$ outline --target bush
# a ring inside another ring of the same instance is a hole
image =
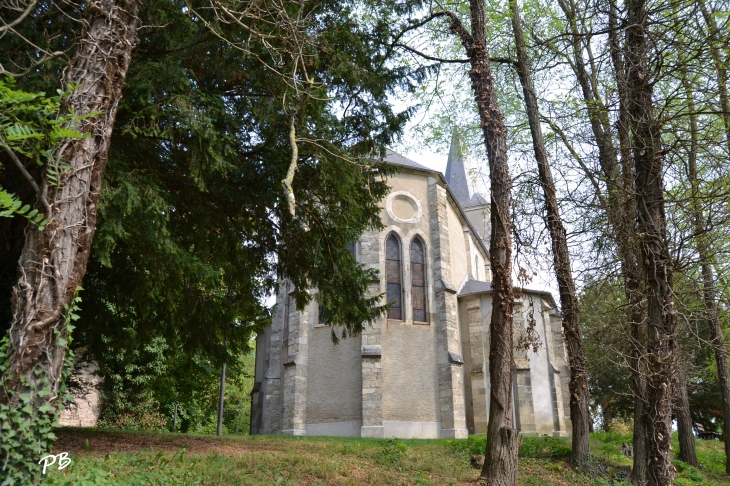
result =
[[[523,437],[523,442],[519,450],[519,457],[542,458],[562,459],[570,456],[571,452],[571,447],[558,437],[552,437],[544,434],[542,437]]]

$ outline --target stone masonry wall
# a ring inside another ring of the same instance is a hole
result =
[[[442,425],[441,436],[445,438],[463,438],[468,437],[463,385],[463,360],[461,353],[458,326],[458,306],[456,290],[451,280],[451,257],[449,245],[449,229],[447,207],[448,202],[445,188],[434,182],[429,187],[429,213],[431,233],[432,262],[435,285],[434,313],[437,317],[437,344],[436,349],[439,374],[439,386],[441,421]]]
[[[277,304],[272,315],[272,322],[266,335],[267,340],[265,347],[266,358],[264,362],[265,372],[262,388],[263,398],[263,425],[261,429],[261,434],[272,434],[281,433],[282,427],[283,396],[281,386],[281,358],[283,345],[285,321],[288,317],[289,299],[289,287],[288,283],[282,283],[277,298]]]
[[[382,365],[382,352],[381,331],[384,318],[363,330],[361,338],[362,392],[362,418],[361,437],[383,437],[383,415],[382,406],[383,402]],[[380,242],[379,235],[374,232],[368,232],[361,237],[361,254],[362,262],[366,268],[373,268],[380,271]],[[370,297],[382,293],[379,280],[371,283],[369,290]]]
[[[99,368],[95,362],[80,362],[75,366],[70,378],[76,386],[71,390],[74,395],[74,401],[70,404],[61,413],[59,420],[59,424],[63,426],[88,427],[93,427],[101,416],[102,408],[103,404],[99,387],[103,379],[96,374]],[[83,351],[77,351],[79,356],[83,356]]]
[[[289,310],[289,319],[288,340],[284,348],[285,354],[283,361],[284,368],[283,415],[282,433],[290,435],[306,435],[306,411],[307,389],[308,355],[309,322],[311,313],[309,308],[312,304],[301,313],[292,305]]]

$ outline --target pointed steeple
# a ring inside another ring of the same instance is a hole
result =
[[[448,185],[458,202],[462,207],[467,205],[471,201],[471,196],[466,175],[465,162],[465,151],[462,145],[462,140],[457,128],[455,127],[453,133],[447,164],[445,177]]]

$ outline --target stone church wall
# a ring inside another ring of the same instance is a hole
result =
[[[310,332],[306,415],[307,435],[325,435],[338,430],[342,431],[341,435],[359,436],[362,423],[361,403],[362,397],[362,380],[360,346],[362,341],[359,336],[340,340],[336,346],[331,339],[332,328],[328,326],[316,326]],[[342,331],[336,328],[335,332]]]
[[[534,411],[534,421],[538,435],[548,434],[552,435],[554,428],[553,403],[551,389],[551,383],[548,356],[547,345],[542,309],[542,298],[534,297],[530,306],[530,298],[524,298],[523,317],[527,326],[528,319],[533,318],[536,322],[536,329],[542,344],[536,352],[529,350],[528,355],[530,362],[530,370]]]
[[[466,247],[464,235],[464,228],[458,216],[450,201],[447,205],[449,239],[449,244],[451,255],[451,283],[457,290],[467,278],[469,271],[469,262],[466,257],[469,253]]]
[[[422,429],[424,433],[417,436],[438,438],[440,429],[439,400],[439,390],[435,344],[435,325],[412,325],[398,324],[391,321],[383,332],[382,338],[383,344],[383,410],[384,436],[389,437],[388,429],[409,427]]]
[[[388,180],[393,191],[386,197],[381,215],[385,229],[364,233],[356,246],[356,256],[365,267],[378,270],[381,280],[372,282],[368,292],[373,296],[385,293],[385,239],[393,232],[401,243],[402,320],[382,319],[365,328],[359,338],[342,340],[336,346],[331,343],[331,327],[319,325],[316,301],[301,313],[286,303],[287,292],[281,289],[271,325],[257,341],[257,352],[266,353],[265,359],[257,359],[256,388],[252,396],[252,421],[262,424],[259,428],[252,426],[252,433],[281,433],[299,435],[337,435],[371,437],[463,438],[469,433],[486,433],[489,404],[489,327],[492,309],[491,294],[483,283],[476,286],[477,293],[458,295],[468,277],[482,282],[489,278],[486,256],[447,190],[438,179],[407,170]],[[514,395],[515,425],[528,434],[567,434],[565,404],[569,374],[564,357],[562,335],[557,333],[542,293],[531,293],[532,307],[526,297],[515,307],[515,333],[525,329],[526,319],[533,318],[543,346],[537,351],[515,355]],[[417,234],[425,244],[425,267],[428,322],[414,322],[412,309],[410,243]]]
[[[459,302],[459,317],[464,357],[464,381],[467,427],[470,433],[486,433],[488,421],[489,373],[488,369],[489,341],[488,333],[491,304],[489,299],[476,297],[464,299]]]

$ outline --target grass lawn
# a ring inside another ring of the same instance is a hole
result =
[[[68,452],[74,463],[60,471],[51,471],[43,484],[66,485],[224,485],[359,484],[387,485],[394,484],[430,485],[475,484],[479,471],[470,466],[471,456],[484,450],[485,435],[473,436],[466,440],[386,440],[350,438],[270,436],[226,436],[222,438],[200,435],[130,432],[93,429],[62,428],[57,431],[58,439],[53,453]],[[519,485],[624,485],[632,461],[618,452],[622,442],[630,442],[630,436],[598,433],[592,436],[592,449],[596,459],[593,471],[578,475],[567,466],[566,458],[570,451],[569,439],[547,437],[526,438],[520,450]],[[698,441],[698,454],[704,469],[699,470],[677,462],[679,486],[700,485],[729,485],[730,481],[722,475],[724,456],[721,441]]]

